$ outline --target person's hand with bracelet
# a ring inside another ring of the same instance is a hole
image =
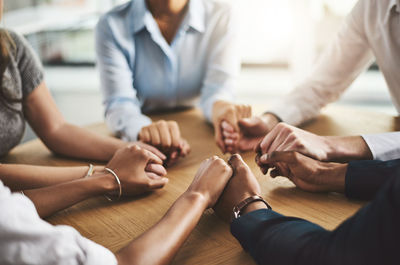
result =
[[[233,170],[233,175],[219,199],[217,203],[213,208],[218,216],[228,222],[232,220],[234,213],[234,208],[239,211],[238,213],[240,216],[259,209],[265,209],[270,208],[266,202],[262,200],[260,185],[252,172],[248,166],[243,160],[239,154],[234,154],[228,161]]]
[[[137,195],[157,189],[162,188],[169,180],[165,177],[166,171],[162,164],[163,162],[160,158],[149,151],[141,148],[136,145],[132,145],[118,150],[106,166],[106,173],[110,174],[114,180],[116,185],[113,194],[119,197],[122,195],[128,195],[130,196]],[[120,185],[122,190],[120,195]]]
[[[23,194],[31,199],[41,217],[47,217],[59,211],[89,198],[103,195],[110,200],[116,200],[123,195],[137,195],[157,189],[161,188],[169,181],[165,177],[166,171],[162,164],[162,160],[154,154],[147,150],[141,148],[136,145],[120,148],[114,155],[108,164],[104,167],[99,166],[86,168],[78,167],[54,169],[50,168],[43,168],[43,173],[50,171],[56,173],[60,178],[67,179],[55,185],[45,185],[45,179],[42,180],[41,187],[35,188],[23,188],[17,190],[23,190]],[[83,168],[86,172],[82,173]]]

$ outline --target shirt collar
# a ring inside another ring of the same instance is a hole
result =
[[[396,7],[396,11],[399,12],[400,12],[400,0],[391,0],[390,4],[390,8],[389,10],[393,8],[394,7]]]
[[[188,13],[183,23],[186,23],[187,26],[199,32],[204,32],[205,28],[206,19],[205,8],[202,0],[190,0],[189,2]],[[145,17],[151,15],[150,11],[147,8],[145,0],[132,0],[131,5],[131,9],[129,19],[131,19],[132,27],[131,27],[134,34],[135,34],[142,30],[146,26]]]
[[[204,4],[202,0],[190,0],[188,10],[188,17],[187,15],[188,21],[187,19],[188,26],[197,31],[203,33],[205,29],[206,19],[205,8]]]
[[[135,34],[141,30],[145,27],[145,18],[146,12],[150,12],[147,9],[146,5],[145,0],[132,0],[131,3],[131,7],[130,14],[127,19],[130,19],[132,24],[131,28],[134,34]]]

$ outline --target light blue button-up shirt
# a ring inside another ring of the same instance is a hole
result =
[[[131,141],[135,140],[142,127],[150,124],[151,120],[141,112],[191,106],[199,104],[206,118],[210,121],[213,103],[218,100],[232,101],[235,78],[239,72],[240,64],[239,55],[237,51],[237,30],[231,7],[225,3],[215,2],[211,0],[190,0],[188,11],[171,44],[168,44],[162,35],[154,18],[146,6],[145,0],[133,0],[112,10],[101,17],[96,29],[96,43],[97,61],[100,73],[101,85],[105,106],[105,120],[112,132],[121,136],[124,140]]]

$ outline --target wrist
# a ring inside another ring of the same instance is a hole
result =
[[[110,194],[114,193],[119,190],[119,186],[114,177],[111,173],[104,171],[104,166],[103,169],[98,171],[95,171],[92,177],[92,179],[96,181],[96,187],[98,187],[98,195]]]
[[[280,118],[278,118],[275,114],[271,113],[265,113],[261,115],[260,118],[262,121],[264,125],[268,130],[268,132],[272,130],[279,122],[281,122]]]
[[[345,189],[345,178],[347,170],[348,164],[334,163],[328,163],[320,162],[324,165],[323,166],[320,173],[317,174],[321,177],[321,180],[326,188],[326,191],[344,193]]]
[[[328,161],[332,161],[345,162],[353,160],[360,160],[364,159],[367,160],[372,159],[372,154],[368,146],[364,140],[361,136],[351,136],[347,137],[333,136],[324,136],[328,147],[327,158]]]
[[[258,210],[263,209],[268,209],[268,208],[265,204],[265,203],[258,201],[256,201],[251,203],[241,211],[242,213],[242,215]]]
[[[259,201],[256,201],[249,203],[246,207],[241,210],[242,215],[259,209],[264,209],[269,208],[263,202]],[[248,198],[252,196],[260,196],[259,194],[251,192],[245,192],[240,196],[233,206],[236,206],[243,201]]]
[[[185,191],[182,195],[182,197],[189,201],[192,205],[197,205],[203,208],[203,210],[207,209],[209,204],[210,199],[205,195],[203,193],[194,191]]]

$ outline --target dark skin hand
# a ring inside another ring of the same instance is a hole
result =
[[[147,231],[116,253],[117,260],[119,265],[129,264],[133,264],[137,265],[142,264],[169,264],[175,255],[197,224],[201,217],[205,209],[212,207],[216,202],[230,178],[232,174],[232,168],[223,160],[215,156],[207,159],[202,163],[191,184],[188,188],[176,201],[160,221]]]
[[[273,178],[279,176],[283,176],[289,179],[299,188],[306,191],[315,192],[338,192],[343,193],[345,189],[345,179],[347,168],[347,164],[328,162],[322,162],[308,157],[293,151],[275,151],[269,155],[265,154],[261,156],[258,153],[256,161],[265,175],[270,167],[272,170],[270,174]]]
[[[267,134],[265,136],[257,147],[257,151],[263,154],[270,154],[275,151],[296,151],[312,158],[322,161],[327,161],[344,162],[353,160],[368,159],[372,159],[372,154],[368,146],[361,136],[320,136],[282,122],[278,124]]]
[[[252,172],[248,166],[243,160],[241,156],[237,154],[232,155],[228,162],[231,167],[232,167],[233,173],[232,177],[225,188],[217,203],[213,208],[217,215],[224,220],[228,222],[231,221],[233,207],[237,205],[242,201],[247,198],[254,195],[261,195],[261,189],[259,184],[257,180]],[[253,202],[246,207],[242,212],[244,214],[255,210],[267,208],[265,204],[261,202]]]
[[[24,191],[25,195],[31,199],[41,217],[47,217],[60,210],[92,197],[102,195],[112,195],[119,194],[119,187],[114,176],[100,167],[96,167],[94,174],[90,177],[82,178],[83,173],[81,168],[64,168],[58,169],[38,167],[36,171],[50,176],[54,178],[58,176],[58,182],[48,182],[45,178],[33,184],[39,188],[30,189]],[[162,161],[159,157],[147,150],[141,148],[136,145],[132,145],[119,149],[114,155],[106,167],[112,169],[117,175],[121,183],[122,191],[122,195],[131,196],[149,192],[163,187],[169,180],[164,177],[167,171],[161,166]],[[33,167],[25,166],[20,170],[28,170]],[[84,172],[88,169],[83,168]],[[3,170],[6,172],[7,168]]]

